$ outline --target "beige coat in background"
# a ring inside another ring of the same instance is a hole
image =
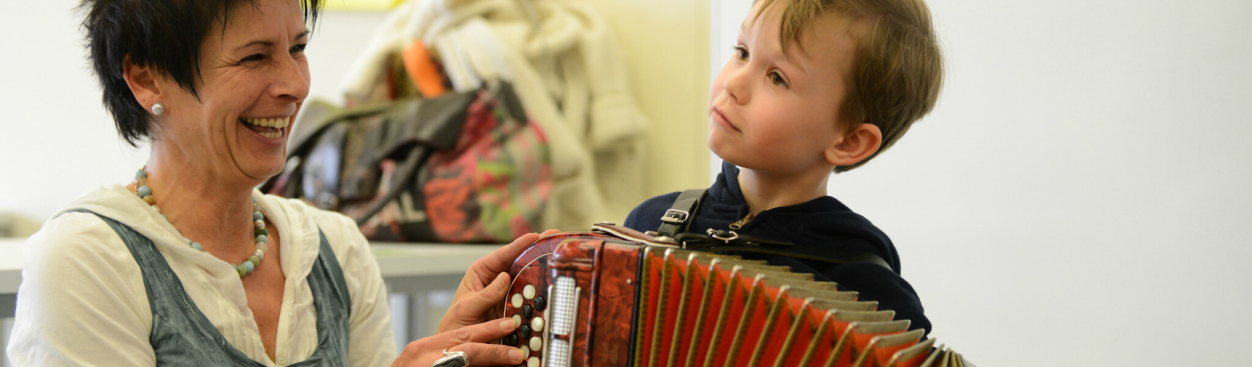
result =
[[[512,82],[529,117],[541,127],[551,143],[553,180],[552,199],[545,209],[543,227],[565,230],[586,230],[597,221],[621,221],[635,205],[645,200],[644,155],[646,132],[650,125],[632,96],[623,57],[605,20],[588,4],[551,0],[521,2],[510,0],[434,0],[406,2],[391,11],[345,79],[344,92],[347,97],[368,95],[382,77],[383,65],[415,40],[422,40],[443,66],[456,91],[474,90],[485,80],[500,79]]]

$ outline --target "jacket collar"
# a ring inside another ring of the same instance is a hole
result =
[[[804,203],[770,209],[761,212],[737,232],[790,242],[828,246],[832,248],[863,251],[877,255],[887,261],[896,272],[901,271],[897,252],[888,236],[868,220],[853,211],[834,197],[824,196]],[[729,162],[724,162],[721,172],[711,187],[701,210],[701,219],[698,230],[702,232],[705,228],[728,229],[729,224],[745,217],[749,212],[737,179],[740,169]]]

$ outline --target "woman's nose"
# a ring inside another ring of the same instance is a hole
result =
[[[278,62],[276,79],[273,85],[272,91],[277,98],[289,103],[297,103],[302,101],[308,96],[310,88],[310,76],[306,65],[292,57],[284,57]]]

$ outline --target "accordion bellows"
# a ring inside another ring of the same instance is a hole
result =
[[[894,311],[877,309],[877,302],[858,301],[856,292],[838,291],[834,283],[813,281],[811,274],[792,273],[786,268],[731,256],[679,249],[673,241],[602,223],[590,233],[565,233],[542,238],[515,261],[510,271],[513,281],[503,312],[523,325],[501,343],[520,347],[528,356],[526,367],[613,366],[679,366],[702,367],[759,366],[960,366],[968,364],[956,352],[935,346],[933,339],[919,342],[924,330],[908,330],[909,320],[893,320]]]

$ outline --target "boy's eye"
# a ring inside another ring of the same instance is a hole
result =
[[[749,55],[748,56],[748,52],[745,47],[740,46],[736,46],[732,49],[734,49],[734,57],[739,60],[747,60]]]
[[[771,83],[778,86],[784,87],[788,87],[786,80],[782,77],[780,73],[776,72],[771,72],[768,77]]]

